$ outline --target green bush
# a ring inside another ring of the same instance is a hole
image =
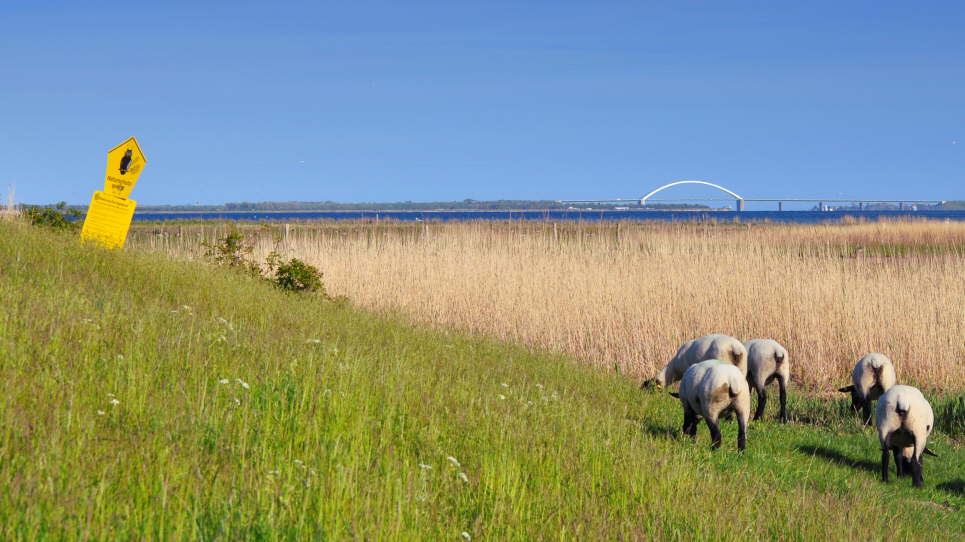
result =
[[[318,269],[313,266],[295,258],[293,258],[287,262],[279,263],[274,270],[274,283],[282,289],[290,291],[299,291],[318,292],[325,295],[325,291],[322,282],[322,274]]]
[[[218,265],[228,266],[254,276],[261,276],[261,267],[249,257],[253,250],[253,246],[244,237],[233,224],[226,235],[214,243],[202,242],[205,249],[204,256]]]
[[[217,264],[236,269],[255,277],[265,278],[283,290],[297,292],[317,292],[327,297],[322,281],[322,273],[315,267],[295,258],[285,261],[274,250],[266,257],[265,266],[271,277],[264,277],[262,267],[251,258],[253,247],[235,226],[231,226],[227,234],[213,243],[203,242],[206,258]]]
[[[63,231],[75,231],[80,228],[80,222],[70,219],[75,219],[81,216],[80,212],[74,209],[68,209],[65,202],[59,202],[54,208],[38,206],[28,206],[23,209],[22,214],[32,225],[47,227],[54,230]]]

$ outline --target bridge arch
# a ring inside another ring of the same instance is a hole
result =
[[[640,205],[644,206],[649,198],[662,191],[671,187],[683,184],[698,184],[712,187],[722,191],[734,197],[737,204],[737,210],[743,210],[744,198],[736,193],[726,188],[716,184],[704,181],[694,180],[684,180],[680,181],[674,182],[658,187],[640,198]]]

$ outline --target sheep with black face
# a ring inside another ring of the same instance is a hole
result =
[[[888,482],[888,470],[889,452],[893,453],[898,477],[911,472],[914,487],[923,487],[923,475],[922,458],[923,454],[936,455],[927,449],[927,440],[934,426],[934,416],[931,406],[918,389],[910,386],[902,385],[895,385],[882,395],[877,403],[875,423],[881,447],[881,471],[882,481]]]
[[[852,371],[852,385],[841,388],[837,391],[851,394],[852,404],[856,411],[860,410],[865,424],[871,424],[871,401],[876,400],[896,384],[896,375],[894,367],[890,359],[886,355],[879,353],[869,353],[858,360]]]
[[[776,380],[779,387],[780,413],[779,417],[783,424],[787,422],[787,413],[786,409],[787,397],[787,390],[790,374],[790,360],[787,350],[775,340],[769,339],[753,339],[743,344],[747,350],[748,362],[747,381],[756,392],[758,397],[757,407],[753,419],[758,420],[764,413],[767,399],[766,386]]]
[[[642,383],[641,388],[655,385],[664,388],[668,387],[680,379],[690,366],[706,360],[715,359],[729,363],[737,367],[743,374],[747,375],[747,350],[741,342],[731,336],[720,334],[710,334],[687,342],[680,346],[674,356],[658,373],[655,377]]]
[[[682,378],[679,393],[671,394],[680,399],[684,412],[683,433],[695,438],[699,419],[704,419],[711,433],[712,448],[719,448],[721,444],[721,433],[719,427],[719,418],[722,412],[731,407],[735,410],[738,423],[738,450],[744,450],[746,443],[746,433],[750,412],[750,394],[745,375],[736,366],[714,359],[695,364],[688,368]]]

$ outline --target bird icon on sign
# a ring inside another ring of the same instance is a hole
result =
[[[132,159],[132,149],[127,149],[120,162],[119,171],[122,175],[127,173],[130,163]]]

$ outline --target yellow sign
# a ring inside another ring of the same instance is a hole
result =
[[[99,243],[109,248],[119,248],[124,246],[136,205],[136,201],[98,191],[95,191],[86,215],[81,234],[81,239],[88,239]]]
[[[129,196],[147,160],[141,151],[135,138],[132,137],[109,151],[105,179],[104,191],[110,194],[124,198]]]

